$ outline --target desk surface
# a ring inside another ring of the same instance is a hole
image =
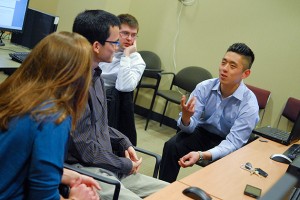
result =
[[[182,191],[189,186],[185,184],[178,181],[175,181],[175,182],[164,188],[158,192],[153,194],[146,198],[144,199],[147,200],[190,200],[192,199],[188,197],[183,194]],[[212,196],[212,199],[215,200],[220,200],[219,198]]]
[[[13,61],[9,55],[9,53],[16,52],[29,52],[30,50],[24,47],[15,45],[10,43],[8,40],[3,40],[5,44],[5,46],[1,46],[0,49],[0,70],[11,69],[15,69],[19,67],[20,65],[20,63]]]
[[[182,183],[199,187],[206,191],[206,192],[222,199],[230,200],[233,199],[254,199],[243,194],[246,183],[262,189],[262,196],[274,184],[278,181],[281,176],[286,172],[288,165],[274,161],[269,158],[273,153],[282,153],[289,147],[272,141],[264,142],[256,140],[251,143],[225,157],[198,171],[180,180]],[[265,170],[268,174],[267,178],[252,175],[247,171],[240,168],[240,164],[244,164],[249,161],[253,167]]]

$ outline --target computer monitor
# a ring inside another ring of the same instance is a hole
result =
[[[26,13],[28,6],[29,0],[1,0],[0,3],[0,46],[4,46],[4,44],[2,40],[2,37],[5,31],[14,32],[22,32],[23,28],[24,21],[26,14]]]
[[[59,20],[59,17],[49,14],[36,10],[29,8],[28,8],[26,17],[24,23],[23,31],[22,33],[18,33],[16,32],[12,33],[11,42],[12,43],[26,47],[30,49],[32,49],[38,42],[51,33],[56,31],[57,29],[58,24]]]
[[[292,175],[288,173],[285,173],[267,192],[258,200],[287,200],[291,199],[290,197],[294,195],[293,192],[295,192],[295,186],[297,183],[297,178]],[[294,199],[299,199],[297,198],[296,198]]]

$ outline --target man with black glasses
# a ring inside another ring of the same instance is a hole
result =
[[[121,23],[119,37],[120,46],[118,50],[114,55],[113,61],[110,63],[101,62],[99,65],[102,71],[102,76],[104,80],[107,98],[109,125],[117,129],[128,137],[133,145],[137,145],[137,137],[134,118],[133,90],[137,87],[145,68],[145,63],[140,55],[137,51],[136,42],[139,26],[137,19],[133,16],[129,14],[122,14],[118,16]]]
[[[69,144],[67,162],[85,170],[108,177],[108,178],[121,181],[121,186],[119,199],[139,200],[159,190],[169,184],[160,180],[138,173],[140,167],[142,162],[142,158],[138,158],[132,144],[126,136],[117,130],[108,125],[106,96],[103,81],[101,75],[101,70],[98,66],[99,62],[111,62],[118,45],[120,20],[114,15],[102,10],[87,10],[76,16],[73,26],[73,31],[86,37],[92,46],[93,54],[92,72],[93,76],[92,82],[89,89],[88,103],[86,104],[84,113],[77,122],[75,130],[72,132]],[[100,195],[102,200],[108,199],[112,199],[115,186],[100,182],[101,190]]]

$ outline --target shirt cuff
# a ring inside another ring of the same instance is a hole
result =
[[[123,161],[122,172],[123,173],[127,175],[130,174],[131,171],[133,166],[132,165],[132,161],[130,159],[126,158],[122,158]]]
[[[215,147],[207,151],[211,153],[212,157],[212,161],[214,161],[220,158],[221,156],[218,149]]]

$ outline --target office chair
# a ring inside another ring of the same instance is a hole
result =
[[[162,125],[164,117],[167,107],[169,101],[170,101],[179,105],[181,100],[182,94],[179,90],[179,88],[185,90],[185,94],[188,94],[192,92],[195,88],[197,84],[205,80],[212,78],[212,77],[211,73],[207,70],[201,67],[191,66],[190,66],[181,70],[176,74],[172,72],[163,72],[158,74],[160,78],[164,75],[171,75],[172,77],[172,82],[169,90],[159,90],[154,94],[153,103],[157,95],[162,97],[167,100],[164,109],[160,123],[160,127]],[[153,106],[155,104],[151,104],[149,114],[147,118],[146,123],[145,130],[147,130],[148,124],[151,118]],[[174,88],[175,86],[177,90],[172,90],[174,85]]]
[[[295,122],[299,112],[300,112],[300,100],[297,99],[292,97],[289,97],[284,108],[280,117],[277,124],[277,129],[282,118],[283,117],[287,118],[290,121],[294,123]]]
[[[207,70],[201,67],[193,66],[191,66],[184,68],[177,73],[177,74],[170,72],[163,73],[159,73],[159,76],[167,75],[171,75],[172,77],[172,82],[169,90],[157,90],[157,91],[154,97],[154,101],[156,96],[159,96],[165,99],[166,99],[166,101],[163,112],[162,117],[160,124],[160,126],[162,125],[167,106],[169,101],[173,103],[175,103],[179,105],[181,100],[182,94],[179,90],[179,88],[185,91],[185,94],[190,94],[195,88],[197,84],[205,80],[212,78],[212,77],[211,73]],[[147,119],[146,124],[145,130],[146,130],[150,119],[152,114],[153,104],[151,108],[150,106],[150,114]],[[173,90],[174,87],[177,87],[176,90]]]
[[[246,85],[255,95],[257,99],[259,108],[260,116],[260,121],[259,126],[261,126],[265,112],[267,104],[270,98],[271,92],[267,90],[256,87],[246,84]]]
[[[110,179],[106,177],[92,173],[88,171],[81,169],[78,168],[69,164],[65,163],[64,166],[64,168],[72,170],[84,175],[91,177],[98,181],[113,185],[115,185],[115,188],[113,196],[113,200],[118,200],[121,186],[120,182],[116,180]],[[61,183],[59,187],[60,193],[64,198],[68,198],[69,194],[69,186],[62,184]]]
[[[152,108],[154,103],[155,95],[160,83],[160,76],[157,74],[163,71],[161,68],[161,61],[158,55],[153,52],[149,51],[139,51],[139,52],[143,59],[146,64],[146,67],[140,81],[139,82],[136,89],[136,93],[134,99],[134,104],[136,104],[136,102],[140,88],[147,88],[152,89],[154,90],[150,106],[150,108]],[[146,81],[144,80],[148,78],[155,82],[152,82]],[[150,114],[148,110],[148,117],[149,115]],[[145,131],[147,128],[146,126]]]
[[[113,200],[118,200],[121,186],[121,183],[118,181],[99,175],[98,175],[82,169],[80,169],[74,166],[67,163],[65,163],[63,167],[77,172],[84,175],[92,177],[96,180],[103,182],[108,184],[115,185],[115,189],[113,197]],[[134,149],[138,152],[151,156],[155,158],[155,162],[153,174],[153,177],[156,178],[158,177],[158,172],[161,161],[161,156],[157,154],[144,149],[138,147],[134,147]],[[69,194],[69,186],[62,184],[60,184],[59,191],[60,189],[60,193],[63,197],[67,198]],[[109,171],[106,172],[109,173]]]

